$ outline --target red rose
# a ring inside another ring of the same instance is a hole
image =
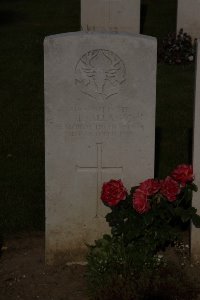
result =
[[[158,191],[160,188],[160,183],[156,180],[152,179],[148,179],[146,180],[140,184],[139,189],[143,191],[146,195],[151,196],[158,192]]]
[[[172,172],[171,176],[177,181],[178,181],[184,188],[187,182],[192,182],[194,180],[193,169],[191,165],[182,164],[182,165],[177,166],[177,168]]]
[[[149,211],[150,209],[150,204],[148,200],[147,195],[140,190],[140,188],[138,188],[135,192],[133,196],[133,206],[136,211],[141,214]]]
[[[168,201],[173,202],[176,200],[177,196],[180,192],[180,188],[178,183],[174,179],[169,176],[164,179],[166,180],[161,181],[161,188],[160,193],[168,199]]]
[[[121,180],[111,180],[108,182],[104,183],[102,188],[101,197],[102,201],[109,205],[109,206],[113,206],[117,205],[120,201],[125,200],[127,193],[127,192]]]

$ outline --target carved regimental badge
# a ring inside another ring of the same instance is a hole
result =
[[[120,57],[111,51],[102,49],[96,49],[98,50],[93,50],[86,53],[81,57],[76,66],[75,71],[76,78],[75,81],[76,85],[82,93],[86,94],[96,99],[104,100],[116,94],[118,94],[122,84],[126,81],[126,73],[125,66],[123,62]]]

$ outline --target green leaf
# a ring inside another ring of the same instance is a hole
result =
[[[190,186],[193,191],[197,192],[198,190],[197,184],[196,186],[193,182]]]
[[[192,217],[192,221],[193,225],[197,228],[200,228],[200,216],[196,214]]]
[[[196,208],[192,207],[191,207],[186,210],[190,213],[191,217],[196,214],[197,210]]]
[[[103,237],[104,240],[111,241],[111,239],[112,239],[110,235],[106,234],[104,234]]]
[[[164,207],[164,205],[157,210],[158,216],[160,218],[165,222],[169,223],[171,220],[173,215],[170,210],[169,207],[169,206]]]
[[[191,203],[192,199],[192,191],[191,187],[187,189],[186,188],[185,195],[184,199],[186,204],[189,203]]]
[[[141,231],[140,228],[135,228],[134,230],[130,231],[129,230],[126,234],[126,237],[127,241],[131,241],[136,239],[137,238],[141,235]]]
[[[108,213],[105,218],[106,218],[106,221],[109,222],[113,219],[113,213],[111,212],[112,213]]]
[[[191,219],[191,216],[185,212],[183,215],[182,213],[181,220],[184,224],[185,223]]]
[[[148,215],[147,213],[144,217],[144,221],[147,226],[151,225],[153,223],[154,219],[152,214],[150,212]]]
[[[195,215],[197,210],[193,207],[187,208],[189,209],[184,209],[180,207],[179,207],[175,208],[175,210],[176,216],[180,217],[182,222],[184,223],[190,220]]]

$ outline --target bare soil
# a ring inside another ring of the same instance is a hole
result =
[[[51,266],[45,265],[44,246],[44,233],[32,232],[28,234],[23,234],[21,233],[6,239],[4,242],[2,254],[0,258],[0,300],[89,300],[87,293],[87,288],[85,276],[86,266],[76,265],[69,266],[66,264],[62,264]],[[191,291],[196,289],[196,299],[200,300],[200,266],[198,261],[197,265],[189,265],[187,273],[191,281],[195,283],[184,296],[183,299],[191,300]],[[170,258],[178,259],[174,255],[173,250],[169,252]],[[186,236],[186,241],[188,241],[188,236]]]
[[[85,273],[85,267],[78,265],[69,266],[65,265],[45,266],[44,247],[44,233],[31,233],[29,234],[18,234],[17,236],[7,239],[4,243],[2,256],[0,259],[0,300],[62,300],[88,300],[86,288],[86,284],[84,275]]]

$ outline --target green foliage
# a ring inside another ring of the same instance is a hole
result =
[[[183,267],[178,263],[164,258],[160,255],[151,256],[147,254],[145,247],[142,247],[136,243],[126,247],[120,237],[114,238],[105,234],[102,239],[96,241],[95,245],[90,247],[90,251],[88,257],[87,277],[89,294],[92,300],[149,300],[153,299],[172,300],[191,300],[196,299],[198,292],[196,279],[191,279],[185,267]]]
[[[183,29],[181,29],[176,37],[176,33],[169,33],[167,37],[162,40],[159,44],[158,51],[158,62],[163,62],[169,64],[178,64],[176,65],[193,63],[195,59],[196,52],[196,48],[195,43],[193,43],[191,36],[186,33],[183,32]]]
[[[123,239],[124,246],[130,245],[137,242],[139,244],[144,246],[148,253],[154,255],[159,251],[164,249],[178,238],[178,233],[183,224],[191,220],[196,227],[200,227],[200,218],[197,214],[197,210],[193,207],[191,207],[192,191],[196,191],[197,187],[193,184],[188,183],[176,201],[172,202],[167,201],[164,197],[157,193],[151,200],[152,208],[148,213],[142,214],[137,213],[133,208],[132,199],[134,190],[131,190],[130,194],[125,201],[121,201],[118,205],[111,208],[111,212],[106,215],[106,220],[111,228],[111,232],[113,237],[121,236]]]
[[[102,239],[95,241],[95,245],[89,247],[87,275],[89,289],[92,299],[98,300],[102,299],[107,300],[127,300],[154,299],[159,296],[162,299],[184,299],[183,295],[190,285],[189,280],[183,273],[179,266],[176,266],[178,274],[173,272],[175,267],[170,266],[165,259],[160,257],[159,253],[167,249],[167,247],[176,245],[180,239],[179,233],[182,226],[192,220],[195,227],[200,227],[200,217],[197,213],[197,209],[191,206],[192,196],[192,191],[197,191],[197,187],[192,181],[180,186],[176,199],[167,198],[164,194],[163,187],[164,181],[149,181],[147,180],[138,187],[134,187],[124,200],[122,200],[117,203],[113,200],[114,205],[110,205],[111,211],[106,215],[106,219],[111,229],[111,235],[104,235]],[[135,197],[138,195],[140,201],[144,200],[140,193],[144,194],[146,190],[148,194],[148,201],[151,203],[147,210],[142,210],[138,212],[134,206]],[[107,196],[112,198],[108,191],[113,191],[113,180],[103,185],[104,191],[102,194],[105,202]],[[121,182],[115,181],[115,186],[121,193]],[[165,296],[162,292],[166,288],[170,288],[170,295]],[[161,184],[154,192],[149,192],[152,187]],[[190,299],[195,299],[191,292]]]
[[[121,237],[113,237],[104,235],[104,237],[100,240],[96,241],[95,246],[90,247],[90,253],[88,256],[88,265],[87,276],[90,293],[93,299],[104,299],[127,300],[132,299],[134,294],[134,299],[142,299],[140,296],[147,292],[150,284],[150,279],[152,275],[153,265],[156,265],[154,257],[148,257],[148,261],[144,264],[144,259],[146,259],[146,248],[138,248],[138,244],[125,246]]]

